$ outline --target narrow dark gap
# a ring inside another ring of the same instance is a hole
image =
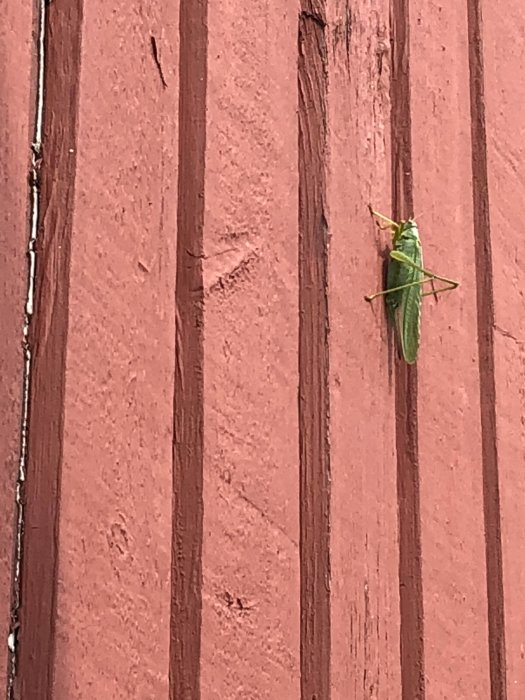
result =
[[[403,700],[422,700],[425,696],[424,653],[424,620],[422,574],[419,451],[418,438],[418,381],[416,365],[408,365],[397,357],[395,371],[395,395],[399,548],[400,634],[401,675]],[[412,150],[411,139],[409,0],[393,0],[391,12],[392,67],[391,90],[392,194],[394,219],[407,218],[414,215]]]
[[[31,203],[29,249],[29,283],[24,332],[25,367],[20,469],[17,487],[18,516],[10,643],[12,653],[7,697],[34,700],[51,697],[55,656],[55,633],[60,501],[64,417],[65,365],[68,332],[70,257],[75,188],[79,87],[83,4],[57,0],[50,5],[43,0],[37,6],[37,61],[35,97],[36,104],[30,185]]]
[[[206,129],[207,66],[207,0],[180,0],[179,113],[179,136],[176,289],[175,294],[176,324],[176,348],[174,404],[172,558],[169,682],[171,700],[200,699],[200,673],[202,594],[203,484],[203,273],[202,265],[203,247]]]
[[[299,438],[300,464],[300,596],[301,612],[300,645],[301,667],[301,700],[328,700],[330,696],[330,660],[331,638],[330,595],[330,485],[329,404],[328,229],[326,214],[327,100],[327,65],[326,24],[324,2],[313,3],[303,0],[298,29],[298,76],[299,110],[298,116],[299,222]]]
[[[475,251],[480,401],[482,444],[483,493],[488,613],[490,681],[492,700],[504,700],[507,696],[504,601],[498,454],[497,450],[495,369],[494,348],[494,302],[488,178],[484,82],[482,19],[479,0],[467,0],[468,16],[472,157],[473,211]]]

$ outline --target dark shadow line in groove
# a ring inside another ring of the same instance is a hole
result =
[[[329,428],[328,259],[328,229],[326,217],[327,99],[327,70],[326,21],[323,2],[316,2],[317,11],[313,13],[310,1],[304,0],[298,28],[298,81],[299,103],[298,118],[299,222],[299,392],[300,526],[300,592],[301,614],[300,645],[301,667],[301,700],[330,700],[330,650],[331,646],[330,593],[330,472]]]
[[[83,3],[57,0],[44,8],[43,23],[43,84],[42,145],[33,144],[32,187],[38,187],[38,220],[37,225],[34,312],[28,321],[27,345],[31,354],[26,434],[27,440],[25,481],[19,481],[20,501],[24,504],[19,593],[19,627],[17,637],[15,677],[7,693],[28,700],[52,697],[56,647],[56,610],[61,482],[63,451],[64,408],[69,309],[71,240],[73,227],[77,149],[80,69],[83,11]]]
[[[203,246],[206,128],[207,61],[207,0],[180,0],[179,117],[178,199],[177,208],[177,248],[175,306],[176,310],[176,344],[174,400],[173,493],[169,685],[170,700],[200,699],[200,673],[202,594],[203,484],[203,271],[202,266]]]
[[[395,392],[399,553],[400,629],[400,653],[402,692],[402,700],[422,700],[425,696],[424,654],[424,622],[422,568],[419,455],[418,434],[418,386],[417,367],[407,365],[401,358],[396,358],[395,379]],[[391,18],[392,65],[391,88],[392,197],[394,220],[414,215],[413,196],[413,174],[411,140],[411,117],[409,55],[410,49],[409,22],[409,0],[392,0]]]
[[[468,18],[472,159],[473,197],[473,210],[475,249],[479,371],[484,517],[488,618],[490,679],[492,700],[504,700],[507,695],[504,603],[498,456],[497,450],[494,339],[494,310],[493,275],[490,223],[484,85],[484,76],[481,8],[478,0],[467,0]]]

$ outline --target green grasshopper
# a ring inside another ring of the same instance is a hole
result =
[[[403,357],[408,364],[413,364],[416,360],[420,342],[420,323],[422,298],[431,294],[437,299],[439,293],[457,288],[458,282],[436,274],[423,267],[422,247],[416,222],[413,218],[396,222],[376,212],[369,206],[372,215],[386,222],[385,226],[377,225],[383,230],[391,229],[393,249],[390,253],[387,275],[387,285],[384,291],[365,296],[365,300],[370,302],[378,296],[384,296],[389,317],[396,327]],[[432,291],[422,292],[422,284],[431,283]],[[433,284],[437,280],[447,285],[436,290]]]

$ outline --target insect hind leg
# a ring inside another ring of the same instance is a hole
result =
[[[380,292],[364,296],[365,300],[370,302],[374,299],[380,296],[384,296],[405,289],[416,286],[420,286],[433,280],[433,278],[424,278],[426,279],[417,280],[406,284],[391,288],[385,290]],[[435,292],[430,292],[422,295],[423,297],[427,294],[432,294]]]
[[[423,292],[422,297],[432,295],[437,299],[437,295],[443,292],[450,291],[457,288],[458,283],[451,281],[448,285],[437,289],[433,285],[433,290],[429,292]],[[431,278],[432,283],[436,278]]]

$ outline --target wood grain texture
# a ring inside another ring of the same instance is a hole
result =
[[[328,36],[329,67],[327,205],[330,234],[329,259],[330,356],[331,550],[331,697],[335,700],[366,697],[378,698],[399,697],[400,675],[398,554],[394,398],[392,342],[382,302],[368,306],[362,296],[378,289],[383,277],[383,255],[389,242],[387,233],[378,231],[368,212],[368,202],[388,215],[390,206],[390,36],[388,3],[372,1],[356,5],[343,0],[330,4]]]
[[[522,38],[525,28],[525,20],[519,3],[511,1],[502,14],[487,3],[469,2],[473,80],[472,92],[477,96],[477,111],[473,115],[473,139],[478,148],[473,166],[479,204],[477,265],[479,270],[478,306],[480,334],[480,377],[486,437],[484,442],[485,518],[487,545],[487,584],[490,598],[489,627],[491,638],[491,698],[501,697],[517,700],[525,694],[525,652],[523,636],[525,609],[522,595],[525,585],[525,546],[521,527],[525,481],[523,467],[525,456],[525,382],[524,346],[525,337],[524,304],[525,259],[521,231],[523,203],[523,181],[521,174],[525,158],[523,112],[524,87],[520,76],[525,66],[525,54]]]
[[[24,520],[21,579],[20,630],[18,637],[16,697],[33,699],[50,696],[52,692],[56,642],[56,604],[58,581],[60,502],[64,437],[64,406],[69,315],[69,281],[72,229],[73,225],[78,115],[78,77],[80,61],[81,6],[58,2],[44,15],[44,89],[46,94],[43,130],[43,156],[40,171],[40,200],[36,252],[37,258],[34,312],[29,329],[29,345],[32,354],[29,402]]]
[[[298,26],[298,51],[299,135],[298,144],[299,198],[299,418],[301,615],[301,696],[328,699],[330,695],[330,562],[329,543],[330,521],[330,454],[328,430],[330,417],[329,398],[328,239],[328,226],[326,205],[327,129],[327,88],[328,66],[327,26],[323,2],[313,9],[310,2],[302,2]]]
[[[396,454],[397,458],[397,487],[399,514],[399,571],[400,615],[401,691],[403,700],[423,700],[425,692],[424,646],[425,642],[422,579],[420,480],[418,377],[417,365],[408,365],[398,358],[395,367]],[[405,219],[414,215],[412,133],[412,114],[410,40],[409,0],[393,0],[391,12],[392,58],[391,96],[392,104],[391,123],[392,137],[392,207],[394,220]]]
[[[203,494],[203,366],[204,360],[203,337],[204,304],[203,293],[203,238],[205,194],[206,102],[207,80],[207,2],[180,1],[179,99],[178,185],[177,234],[177,279],[175,292],[176,332],[175,350],[173,510],[172,533],[170,652],[170,699],[200,698],[200,667],[202,588]]]
[[[428,0],[281,0],[124,3],[47,2],[44,127],[35,315],[29,333],[33,353],[17,678],[12,699],[110,698],[312,700],[525,697],[524,616],[525,548],[522,535],[525,390],[524,259],[521,232],[525,26],[518,0],[501,9],[476,0],[444,6]],[[30,40],[34,19],[28,10],[8,0],[0,35],[0,149],[0,194],[1,436],[0,616],[7,632],[16,462],[20,451],[21,341],[26,278],[27,172],[36,75]],[[367,204],[389,216],[417,218],[428,268],[460,280],[460,288],[436,301],[424,298],[419,364],[409,368],[400,361],[381,299],[367,305],[362,297],[382,286],[390,239],[369,217]],[[5,683],[5,650],[0,657],[0,683]]]
[[[201,690],[202,698],[299,698],[299,604],[298,329],[297,10],[285,0],[277,2],[230,0],[208,5],[208,78],[204,250],[204,513]]]
[[[176,164],[178,80],[176,66],[178,31],[177,7],[163,2],[150,3],[147,11],[127,3],[85,5],[81,25],[69,14],[74,6],[58,1],[49,5],[50,51],[67,51],[67,37],[75,30],[82,38],[81,55],[82,71],[71,72],[70,81],[78,91],[78,121],[65,117],[66,98],[48,105],[49,140],[57,140],[69,160],[55,165],[52,203],[58,213],[70,213],[71,261],[67,307],[68,337],[61,370],[65,377],[62,400],[63,420],[59,523],[56,572],[55,639],[52,698],[164,697],[168,696],[173,404],[175,324]],[[71,66],[73,51],[49,64],[58,70],[48,80],[47,101],[60,89],[72,94],[60,71]],[[62,177],[70,184],[75,177],[75,202],[68,202],[56,188]],[[152,53],[150,36],[154,34],[168,87],[164,88]],[[61,133],[61,119],[78,125],[77,134]],[[60,375],[48,374],[47,381],[56,383]],[[64,249],[54,250],[60,260]]]
[[[463,6],[438,7],[430,1],[411,2],[411,68],[413,115],[414,205],[416,214],[422,213],[420,223],[426,267],[461,281],[458,290],[440,296],[437,304],[431,296],[424,299],[422,341],[419,365],[419,438],[421,473],[421,497],[426,689],[428,696],[463,697],[474,695],[489,697],[487,605],[483,516],[482,454],[478,362],[475,249],[472,196],[469,77],[467,15]]]

